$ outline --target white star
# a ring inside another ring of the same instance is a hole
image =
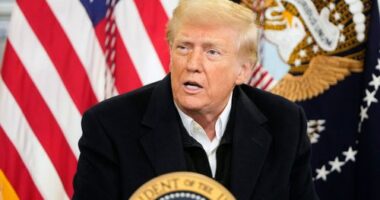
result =
[[[380,59],[378,59],[378,63],[376,67],[376,70],[377,68],[380,72]]]
[[[315,53],[319,52],[319,48],[318,45],[314,45],[312,49],[314,53]]]
[[[327,180],[327,176],[329,173],[330,172],[326,170],[326,169],[324,164],[320,169],[316,169],[317,175],[316,180],[317,178],[317,180],[321,178],[325,181]]]
[[[372,74],[372,81],[368,84],[374,87],[376,91],[379,87],[380,85],[380,75],[378,76],[374,76],[376,75]]]
[[[355,162],[355,156],[357,153],[357,151],[355,151],[351,148],[353,147],[349,147],[348,151],[344,151],[343,154],[344,156],[345,154],[346,159],[345,157],[345,162],[350,161],[348,160],[353,160],[351,161]]]
[[[317,127],[316,128],[318,132],[321,132],[325,130],[324,123],[325,125],[326,120],[318,120],[317,123]]]
[[[361,121],[364,121],[364,119],[368,119],[368,115],[367,112],[368,111],[368,107],[365,107],[365,109],[362,105],[360,108],[360,115]]]
[[[346,40],[345,36],[342,34],[339,39],[340,42],[345,42]]]
[[[301,64],[301,60],[300,59],[296,59],[294,63],[296,67],[300,66]]]
[[[299,55],[301,57],[305,57],[306,55],[306,51],[304,50],[300,50]]]
[[[318,120],[310,120],[307,122],[308,126],[309,127],[310,127],[314,126],[318,124]]]
[[[307,39],[307,44],[311,44],[313,41],[312,37],[309,36]]]
[[[368,102],[367,103],[368,108],[372,102],[375,103],[379,102],[378,101],[375,97],[377,91],[375,90],[371,92],[366,89],[365,94],[366,92],[366,95],[364,99],[364,101]]]
[[[315,129],[311,127],[307,127],[307,132],[308,134],[312,134],[316,131],[313,130]]]
[[[330,3],[329,5],[329,9],[332,10],[336,9],[335,8],[335,4],[334,3]]]
[[[316,129],[318,132],[321,132],[325,130],[325,127],[322,125],[318,125]]]
[[[340,174],[341,170],[341,167],[345,164],[344,162],[340,162],[337,156],[334,161],[329,161],[329,163],[331,166],[331,171],[335,171],[335,170],[339,172]]]
[[[327,120],[309,120],[307,124],[307,133],[311,143],[313,144],[318,142],[318,141],[320,137],[320,133],[324,131],[325,129],[324,125],[326,121]]]
[[[313,133],[308,135],[310,140],[311,144],[317,143],[319,139],[320,135],[316,133]]]
[[[334,14],[334,17],[336,21],[340,20],[341,18],[340,12],[339,14],[338,12]]]

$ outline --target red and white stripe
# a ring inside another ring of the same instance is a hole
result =
[[[0,74],[0,147],[1,152],[0,167],[21,199],[69,199],[73,193],[72,183],[79,154],[77,143],[81,135],[80,122],[83,112],[91,106],[109,96],[111,87],[113,95],[126,92],[152,82],[162,79],[169,70],[169,52],[165,37],[165,25],[178,1],[168,0],[155,1],[147,0],[120,0],[114,7],[110,6],[109,15],[94,28],[82,4],[76,0],[18,0],[14,8],[9,29],[9,35]]]
[[[267,70],[263,68],[261,64],[259,64],[254,68],[253,73],[249,82],[249,85],[263,90],[267,90],[267,91],[274,87],[275,83],[276,85],[276,80],[271,76]]]
[[[151,39],[141,40],[141,38],[149,38],[149,35],[146,30],[142,19],[139,14],[138,9],[134,1],[125,0],[119,2],[116,7],[115,10],[116,23],[122,40],[131,58],[132,62],[143,85],[159,80],[165,75],[165,71],[161,64],[158,54],[155,49],[153,43],[152,45]]]
[[[7,89],[2,79],[0,79],[0,92],[2,95],[0,99],[0,108],[2,112],[0,112],[1,126],[4,131],[6,136],[14,146],[23,163],[24,164],[16,163],[19,165],[25,165],[25,167],[29,173],[40,194],[42,195],[43,199],[68,199],[67,193],[66,193],[62,182],[54,165],[49,157],[49,153],[45,150],[38,137],[34,134],[34,130],[29,123],[27,117],[23,112],[22,108],[18,104],[20,103],[11,95],[12,91]],[[15,174],[9,174],[10,178]],[[7,158],[11,160],[13,158]],[[18,194],[22,192],[17,192]]]
[[[68,39],[67,43],[73,47],[68,49],[77,55],[79,61],[75,67],[84,69],[85,75],[87,75],[90,87],[86,90],[90,91],[90,88],[98,101],[104,99],[105,95],[104,87],[105,83],[105,79],[104,75],[107,68],[105,58],[98,41],[97,40],[95,32],[82,4],[77,0],[47,0],[46,2],[50,7],[57,20],[63,29],[61,34],[66,34]],[[35,4],[36,0],[29,2]],[[45,0],[37,0],[41,2]]]

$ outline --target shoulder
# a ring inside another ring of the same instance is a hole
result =
[[[296,104],[278,95],[265,91],[246,85],[241,85],[240,88],[243,93],[254,103],[263,114],[267,116],[278,115],[282,115],[297,114],[301,111],[302,113],[302,109]]]
[[[291,137],[297,141],[299,137],[305,133],[307,121],[305,115],[301,107],[294,103],[280,96],[261,90],[245,85],[240,86],[241,93],[248,98],[248,101],[252,102],[251,106],[255,107],[255,112],[256,112],[265,119],[265,126],[269,133],[274,137],[280,140],[289,141]]]

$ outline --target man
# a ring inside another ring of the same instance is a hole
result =
[[[227,0],[183,0],[176,9],[168,25],[167,36],[170,45],[171,61],[171,73],[161,81],[148,85],[137,90],[105,101],[86,112],[82,120],[83,135],[79,143],[81,152],[74,184],[75,190],[74,199],[128,199],[137,188],[149,180],[159,175],[176,171],[194,171],[214,178],[228,188],[238,200],[251,199],[317,199],[313,186],[309,162],[310,154],[310,146],[306,133],[306,122],[302,110],[294,104],[280,97],[244,85],[256,60],[257,31],[252,12],[248,9]]]

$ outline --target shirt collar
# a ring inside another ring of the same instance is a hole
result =
[[[228,121],[231,110],[232,102],[232,94],[231,92],[228,102],[226,106],[222,112],[219,116],[215,125],[216,137],[217,140],[221,140],[222,137],[225,131]],[[186,130],[190,136],[194,137],[194,127],[198,127],[203,129],[195,120],[186,114],[178,107],[176,103],[175,102],[175,106],[178,111],[179,115],[184,126]]]

